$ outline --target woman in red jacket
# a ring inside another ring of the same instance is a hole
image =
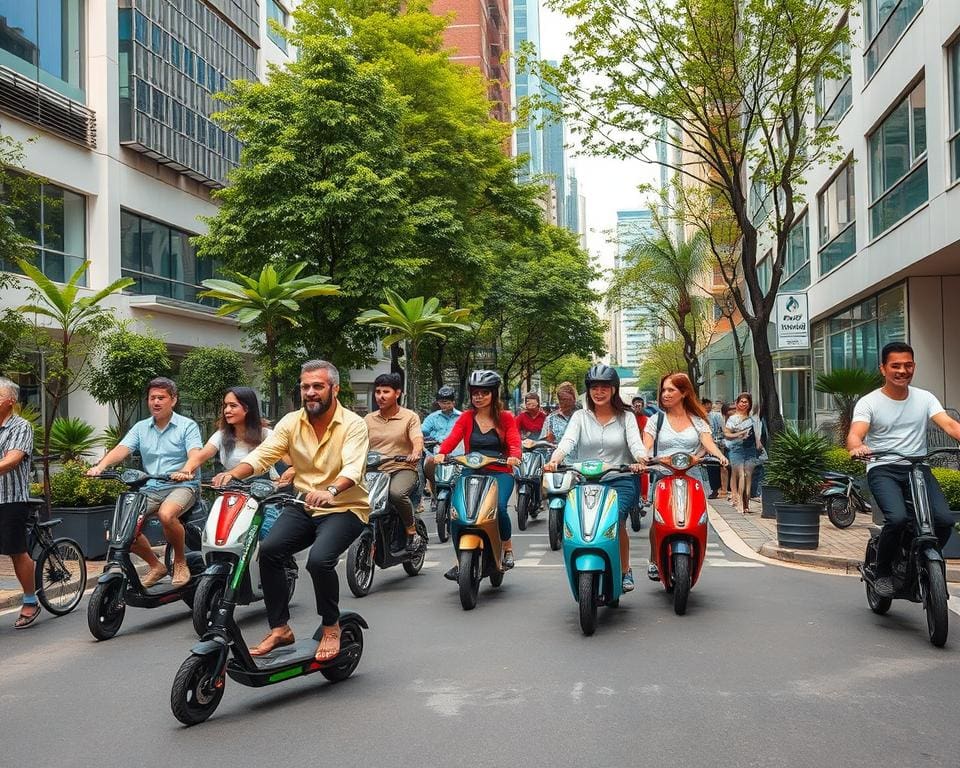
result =
[[[515,418],[510,412],[501,408],[499,393],[501,378],[496,372],[488,370],[472,371],[468,385],[472,402],[455,423],[450,433],[439,446],[435,462],[442,463],[446,454],[451,451],[463,440],[465,454],[473,452],[492,457],[506,456],[509,467],[490,467],[486,470],[495,477],[498,488],[498,525],[503,547],[503,567],[508,568],[515,566],[511,539],[512,531],[507,506],[514,487],[514,477],[512,468],[520,464],[521,442]],[[462,483],[457,483],[453,500],[454,507],[463,501],[457,497],[462,491]],[[458,577],[457,565],[444,574],[446,578],[456,581]],[[463,474],[469,474],[472,470],[464,469]]]

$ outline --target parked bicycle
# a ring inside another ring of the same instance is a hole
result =
[[[87,578],[86,561],[79,543],[68,537],[54,537],[52,529],[61,523],[61,519],[40,520],[40,512],[45,506],[44,499],[30,498],[29,503],[31,508],[27,524],[28,551],[35,562],[35,591],[40,604],[53,615],[59,616],[67,614],[78,605],[85,591]]]

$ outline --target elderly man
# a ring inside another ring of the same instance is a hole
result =
[[[261,643],[249,651],[256,657],[296,642],[289,624],[289,601],[284,566],[291,555],[311,546],[306,566],[313,580],[317,610],[322,619],[323,633],[316,654],[316,661],[325,662],[337,656],[340,649],[339,580],[335,569],[340,556],[363,530],[371,510],[364,480],[369,441],[366,422],[338,402],[339,372],[330,362],[312,359],[301,367],[300,388],[303,407],[281,418],[271,435],[236,467],[213,478],[216,486],[264,472],[284,455],[289,455],[295,472],[294,484],[306,502],[306,509],[294,504],[285,508],[260,547],[261,577],[270,631]]]
[[[34,564],[27,550],[26,527],[29,510],[28,505],[30,457],[33,451],[33,430],[29,422],[12,412],[19,399],[19,387],[12,381],[6,378],[0,378],[0,553],[11,558],[16,576],[23,591],[23,604],[13,627],[18,629],[28,627],[38,618],[40,607],[35,593]]]

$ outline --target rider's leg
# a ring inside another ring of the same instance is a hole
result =
[[[415,534],[415,522],[413,506],[411,500],[411,496],[415,489],[418,481],[418,475],[416,471],[405,469],[395,471],[391,474],[388,493],[390,503],[398,512],[408,535]]]
[[[288,630],[289,614],[289,601],[287,581],[284,566],[286,561],[294,554],[310,546],[316,538],[316,526],[313,518],[298,508],[291,507],[284,510],[273,525],[269,535],[260,545],[259,560],[262,586],[270,630]]]
[[[877,576],[889,576],[901,533],[907,522],[907,511],[905,501],[909,496],[909,468],[882,465],[871,468],[867,475],[868,485],[884,517],[884,524],[878,542]]]
[[[941,549],[945,546],[950,537],[953,526],[953,519],[949,505],[938,482],[932,473],[929,467],[922,467],[935,531]]]
[[[26,529],[30,513],[28,503],[12,503],[0,504],[0,554],[7,555],[11,558],[15,574],[22,589],[26,604],[33,604],[35,600],[35,564],[28,552]]]
[[[512,551],[512,527],[508,509],[509,500],[514,489],[515,481],[512,473],[502,472],[491,473],[496,479],[498,490],[498,524],[500,537],[505,551]]]
[[[154,553],[146,536],[141,532],[131,545],[131,552],[137,555],[147,563],[149,570],[141,579],[141,585],[146,588],[153,586],[167,575],[167,570],[165,565]],[[158,511],[165,498],[165,494],[145,491],[146,505],[144,512],[145,519]]]

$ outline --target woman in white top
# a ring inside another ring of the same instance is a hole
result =
[[[564,458],[575,451],[580,460],[593,459],[616,465],[630,465],[635,472],[642,468],[640,462],[645,455],[635,416],[619,396],[619,376],[614,368],[601,364],[590,367],[586,377],[586,408],[574,412],[551,459],[544,467],[544,471],[554,471]],[[623,585],[623,592],[631,591],[635,585],[629,562],[629,541],[625,524],[631,508],[637,504],[638,486],[633,476],[616,475],[601,482],[616,489],[620,519],[619,535]]]
[[[679,452],[701,455],[705,452],[719,459],[723,467],[729,462],[713,439],[706,412],[696,394],[689,378],[684,372],[665,375],[660,383],[659,404],[663,412],[663,418],[649,417],[644,431],[643,440],[647,456],[653,456],[656,442],[656,456],[666,456]],[[652,580],[659,580],[659,574],[654,559],[651,525],[651,550],[648,577]],[[699,467],[693,471],[703,484],[703,477]]]
[[[753,406],[751,393],[743,392],[738,395],[735,405],[736,410],[728,419],[724,428],[724,434],[729,443],[729,456],[732,467],[731,490],[734,507],[743,514],[750,513],[749,504],[753,473],[759,461],[760,433],[759,421],[751,415]]]

